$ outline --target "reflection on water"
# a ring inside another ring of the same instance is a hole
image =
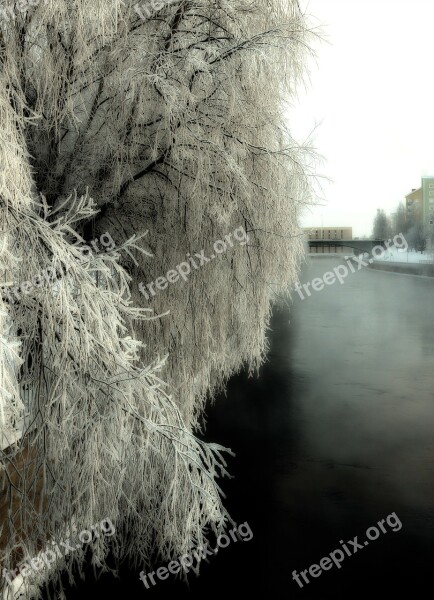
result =
[[[434,480],[430,475],[434,470],[434,280],[404,277],[363,270],[347,278],[344,285],[336,284],[302,301],[295,296],[292,320],[297,324],[292,341],[292,369],[303,381],[292,400],[297,404],[303,423],[303,454],[334,464],[344,463],[359,468],[354,483],[363,486],[376,479],[377,494],[394,494],[398,502],[429,511],[433,503]],[[333,260],[314,260],[303,276],[310,279],[334,267]]]
[[[81,598],[109,589],[114,593],[127,593],[131,599],[146,594],[158,598],[173,594],[183,598],[223,597],[228,594],[265,594],[269,598],[344,599],[408,592],[411,598],[423,597],[421,589],[429,583],[434,561],[434,280],[394,275],[365,269],[347,277],[343,286],[337,283],[302,301],[294,292],[291,311],[286,306],[274,310],[269,359],[257,380],[241,373],[230,381],[227,392],[209,410],[207,437],[232,448],[238,455],[228,463],[234,479],[223,482],[228,508],[238,524],[247,520],[254,533],[253,541],[231,545],[205,565],[201,578],[192,580],[189,589],[169,581],[160,582],[156,588],[145,591],[135,572],[125,572],[119,583],[107,578],[96,588],[91,584],[75,593]],[[398,533],[389,532],[344,562],[341,569],[331,569],[300,590],[290,575],[295,568],[298,573],[339,547],[339,540],[363,539],[365,530],[395,511],[404,526]],[[338,259],[313,259],[300,276],[302,284],[337,266]]]

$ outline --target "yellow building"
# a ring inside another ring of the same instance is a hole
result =
[[[413,223],[418,222],[422,220],[423,210],[423,190],[421,186],[420,188],[414,189],[409,194],[405,196],[406,202],[406,217],[408,222]]]
[[[406,212],[407,220],[412,224],[417,222],[421,222],[432,230],[434,223],[434,177],[430,176],[423,176],[421,180],[421,188],[413,189],[410,194],[406,195]]]

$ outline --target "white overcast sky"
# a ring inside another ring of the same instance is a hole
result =
[[[371,235],[373,218],[378,207],[390,213],[411,189],[420,186],[421,175],[434,175],[434,0],[300,0],[301,8],[311,16],[311,24],[322,25],[329,41],[317,45],[317,60],[312,65],[308,91],[300,93],[299,103],[291,113],[290,124],[295,137],[300,141],[318,125],[314,138],[314,147],[325,159],[319,171],[334,181],[323,184],[324,206],[317,206],[309,210],[302,219],[303,226],[352,226],[354,236]]]

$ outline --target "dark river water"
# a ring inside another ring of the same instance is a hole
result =
[[[430,592],[434,559],[434,280],[363,270],[349,275],[342,286],[338,282],[302,300],[295,292],[291,303],[276,308],[273,315],[269,357],[258,378],[249,378],[243,373],[230,380],[227,393],[208,409],[207,438],[232,448],[237,456],[228,461],[234,479],[222,481],[228,509],[237,523],[248,522],[254,534],[251,541],[233,543],[204,565],[200,578],[191,578],[189,588],[180,582],[162,581],[147,591],[135,573],[123,572],[120,580],[105,578],[97,585],[90,583],[68,593],[68,598],[80,598],[109,593],[130,598],[165,597],[191,598],[262,595],[272,598],[345,599],[407,594],[409,598],[425,598],[424,588]],[[338,549],[357,536],[360,547],[355,554],[352,544],[338,567],[334,563],[315,577],[306,572],[309,583],[300,587],[291,575],[294,570],[300,573]],[[304,284],[340,264],[336,258],[315,258],[304,268],[299,280]],[[384,519],[382,532],[377,525],[378,539],[367,542],[366,530]]]

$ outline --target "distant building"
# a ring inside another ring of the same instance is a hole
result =
[[[426,176],[422,178],[422,184],[423,206],[423,220],[426,226],[431,226],[431,230],[434,223],[434,177],[430,176],[431,177]]]
[[[353,240],[352,231],[352,227],[335,227],[331,228],[325,227],[317,227],[315,228],[303,228],[303,231],[306,233],[309,240],[322,240],[320,239],[329,240]]]
[[[421,222],[426,226],[434,227],[434,176],[423,176],[421,179],[421,187],[413,190],[406,197],[406,212],[407,220],[411,223],[416,223]]]
[[[316,240],[325,240],[329,241],[338,240],[347,240],[349,241],[353,239],[352,232],[352,227],[315,227],[313,228],[303,228],[307,240],[315,241]],[[352,249],[344,246],[334,246],[336,247],[331,246],[316,248],[311,248],[311,252],[316,253],[343,253],[347,254],[352,252]]]
[[[405,196],[406,202],[406,218],[409,223],[418,222],[422,220],[423,206],[423,193],[422,188],[413,189],[409,194]]]

